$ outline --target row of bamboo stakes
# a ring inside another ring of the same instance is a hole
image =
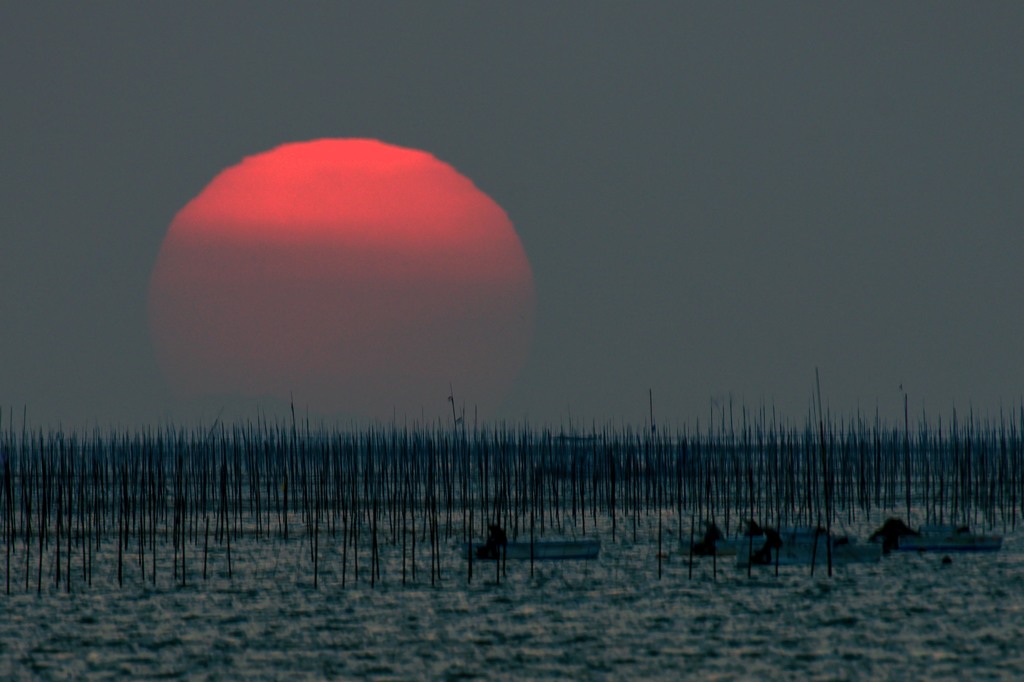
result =
[[[116,542],[118,585],[124,584],[126,565],[137,567],[131,575],[156,585],[158,566],[181,584],[207,575],[211,540],[232,576],[232,542],[305,538],[314,587],[319,585],[322,534],[341,549],[341,584],[381,581],[381,546],[401,551],[401,581],[420,581],[427,563],[431,585],[439,582],[451,544],[482,540],[488,522],[503,526],[512,540],[599,533],[613,544],[624,534],[641,543],[637,533],[656,517],[658,570],[661,576],[664,518],[675,519],[676,541],[686,547],[709,520],[733,529],[750,517],[772,526],[874,523],[879,514],[898,510],[909,523],[956,523],[1013,529],[1024,510],[1024,407],[1018,417],[930,424],[922,416],[916,429],[858,418],[846,421],[809,418],[803,426],[785,425],[761,411],[755,420],[744,409],[739,426],[722,418],[717,427],[662,433],[656,430],[606,427],[567,432],[503,426],[467,429],[464,424],[419,428],[384,426],[350,431],[260,420],[205,429],[163,428],[144,431],[69,432],[0,426],[0,522],[5,550],[5,591],[91,587],[98,547]],[[473,558],[470,550],[466,576],[473,580]]]

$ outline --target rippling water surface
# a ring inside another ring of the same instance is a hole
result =
[[[174,583],[169,545],[158,554],[156,586],[129,561],[123,588],[117,586],[116,559],[108,543],[97,558],[92,587],[83,584],[81,566],[72,563],[71,593],[54,587],[52,557],[47,554],[41,595],[36,593],[37,568],[33,557],[26,593],[24,555],[12,556],[12,594],[0,597],[0,677],[7,679],[206,678],[373,679],[628,679],[632,678],[909,679],[1024,679],[1024,559],[1017,536],[1010,531],[999,554],[959,554],[946,566],[936,554],[895,554],[877,563],[837,567],[831,579],[819,568],[755,569],[752,576],[725,559],[714,570],[709,560],[695,562],[691,579],[687,557],[676,539],[666,545],[669,556],[658,576],[656,529],[647,527],[614,540],[602,529],[603,550],[596,561],[536,563],[510,562],[499,583],[492,564],[477,563],[472,581],[467,582],[466,563],[453,549],[443,547],[441,580],[431,587],[429,548],[418,548],[415,582],[409,565],[404,586],[400,549],[384,548],[380,583],[369,585],[369,555],[361,556],[359,583],[353,583],[351,554],[343,588],[339,542],[322,534],[319,585],[314,590],[308,540],[242,540],[234,547],[230,580],[223,551],[211,552],[207,580],[202,579],[202,555],[190,556],[186,586]]]

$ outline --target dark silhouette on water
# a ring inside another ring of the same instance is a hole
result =
[[[508,542],[507,536],[504,530],[498,525],[488,524],[489,535],[486,544],[477,549],[477,559],[491,559],[495,560],[499,558],[501,548],[506,546]]]
[[[750,561],[751,564],[768,565],[772,564],[772,552],[778,550],[784,545],[780,535],[775,529],[768,527],[760,527],[752,518],[748,523],[748,527],[744,534],[745,537],[765,537],[765,543],[760,549],[751,554]]]
[[[709,523],[703,536],[701,541],[693,544],[692,553],[697,556],[714,556],[717,552],[716,545],[717,541],[723,538],[723,535],[718,527],[713,523]]]
[[[870,541],[875,542],[882,538],[883,549],[883,553],[888,553],[897,549],[899,545],[899,538],[906,536],[917,536],[921,534],[915,531],[905,524],[902,520],[894,518],[890,518],[885,521],[882,527],[875,531],[870,537]]]

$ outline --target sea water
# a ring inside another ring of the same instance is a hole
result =
[[[211,547],[203,579],[203,554],[189,544],[184,585],[174,574],[172,544],[158,542],[154,584],[152,556],[145,556],[145,575],[134,556],[125,556],[123,586],[118,587],[116,543],[106,541],[95,558],[91,587],[84,581],[80,555],[72,554],[70,593],[64,576],[56,587],[54,551],[45,552],[41,583],[35,554],[26,560],[22,546],[12,558],[10,595],[0,594],[0,679],[419,679],[1024,679],[1024,542],[1009,528],[1001,552],[951,555],[952,563],[943,563],[941,554],[894,553],[875,563],[828,567],[773,567],[737,568],[734,558],[688,560],[689,522],[664,521],[659,552],[657,524],[647,515],[636,530],[621,523],[613,540],[608,527],[587,527],[587,536],[602,539],[602,554],[593,561],[508,562],[499,574],[495,562],[474,562],[472,579],[455,537],[441,540],[439,576],[431,576],[430,545],[419,537],[414,578],[410,542],[405,549],[404,576],[401,543],[381,545],[380,576],[371,582],[369,544],[361,540],[358,582],[350,549],[344,559],[339,537],[320,531],[317,583],[314,589],[310,537],[300,532],[289,539],[243,536],[233,543],[229,578],[225,546]],[[854,530],[863,537],[871,530],[867,524]],[[0,554],[0,575],[7,568]]]

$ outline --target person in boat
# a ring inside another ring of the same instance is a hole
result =
[[[507,545],[508,541],[507,535],[501,527],[495,524],[488,524],[489,535],[485,545],[477,549],[477,557],[480,559],[498,559],[500,556],[500,550]]]
[[[743,534],[746,537],[759,537],[764,535],[764,531],[755,520],[751,519],[747,521],[747,527]]]
[[[761,527],[753,520],[749,520],[747,529],[744,533],[744,537],[756,537],[765,536],[765,541],[761,548],[754,552],[751,556],[751,563],[755,564],[768,565],[772,563],[773,552],[777,552],[783,545],[780,534],[775,529],[768,527]]]
[[[888,553],[898,548],[899,544],[899,538],[906,536],[917,536],[921,534],[915,531],[905,524],[902,520],[894,518],[890,518],[885,521],[882,527],[875,531],[870,537],[870,542],[876,542],[881,538],[883,547],[883,553]]]
[[[693,544],[692,553],[697,556],[713,556],[717,553],[716,545],[717,541],[723,538],[721,531],[714,523],[708,523],[704,534],[701,541]]]

